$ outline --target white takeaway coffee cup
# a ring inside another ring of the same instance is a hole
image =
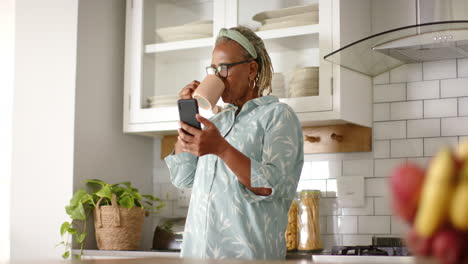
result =
[[[197,100],[199,107],[208,110],[214,109],[225,88],[223,81],[215,75],[209,73],[202,81],[195,91],[194,90],[193,98]]]

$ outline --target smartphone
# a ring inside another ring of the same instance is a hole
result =
[[[198,110],[198,105],[197,100],[193,99],[182,99],[178,100],[178,106],[180,121],[181,121],[189,125],[198,129],[201,129],[201,125],[196,118],[195,115],[199,113]]]

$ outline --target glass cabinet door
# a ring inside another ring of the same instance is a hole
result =
[[[132,6],[131,41],[131,92],[130,104],[131,112],[129,118],[129,123],[145,123],[178,121],[177,100],[179,91],[187,84],[194,80],[202,80],[205,75],[204,67],[210,63],[213,40],[213,13],[214,1],[161,0],[133,0]]]
[[[279,97],[281,101],[288,103],[297,112],[307,112],[332,110],[331,77],[331,65],[327,62],[323,61],[322,56],[327,53],[321,49],[324,43],[321,38],[330,35],[331,29],[331,11],[326,3],[321,11],[322,3],[330,1],[308,0],[238,0],[235,18],[230,21],[232,26],[239,25],[245,26],[255,31],[264,41],[272,61],[274,70],[272,85],[273,95]]]

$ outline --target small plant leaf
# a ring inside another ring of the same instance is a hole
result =
[[[77,206],[80,201],[82,200],[83,196],[86,196],[87,194],[87,192],[83,189],[79,189],[81,190],[76,191],[73,196],[71,200],[70,201],[70,206]]]
[[[127,186],[125,187],[131,188],[131,183],[128,181],[119,183],[117,184],[121,184]]]
[[[63,241],[59,243],[54,246],[57,247],[61,245],[65,245],[65,242]]]
[[[73,235],[77,233],[77,230],[73,228],[68,228],[68,232]]]
[[[102,186],[108,185],[103,181],[98,179],[90,179],[92,180],[87,180],[86,183],[96,183]]]
[[[74,207],[72,206],[66,206],[65,208],[66,212],[68,215],[72,215],[73,211],[74,211]]]
[[[71,218],[75,220],[86,220],[86,215],[85,210],[82,203],[79,203],[78,205],[73,211],[71,215]]]
[[[111,199],[112,194],[111,189],[109,185],[106,185],[102,187],[101,190],[100,190],[95,194],[100,197],[105,197]]]
[[[70,251],[66,251],[66,252],[62,254],[62,256],[64,259],[68,259],[70,255]]]
[[[77,243],[81,244],[85,240],[87,233],[85,232],[81,233],[80,233],[76,235],[76,239]]]
[[[64,222],[61,226],[60,230],[61,236],[63,236],[70,226],[70,223],[68,222]]]
[[[134,205],[134,199],[128,196],[126,196],[122,198],[119,202],[120,205],[126,208],[132,208]]]

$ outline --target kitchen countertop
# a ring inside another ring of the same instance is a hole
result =
[[[269,264],[273,261],[263,260],[254,261],[236,260],[206,260],[175,258],[166,258],[160,257],[158,258],[119,259],[78,260],[57,260],[19,261],[1,262],[1,264],[82,264],[152,264],[156,263],[161,264]],[[275,263],[296,264],[316,263],[321,264],[394,264],[438,264],[434,259],[425,259],[410,257],[396,257],[374,256],[324,256],[314,256],[313,261],[303,260],[294,260],[274,261]]]
[[[152,250],[130,251],[116,251],[108,250],[87,249],[83,250],[83,257],[102,258],[136,258],[159,257],[179,257],[181,251],[157,250]],[[312,259],[312,255],[330,255],[330,253],[304,253],[296,251],[294,252],[288,252],[286,256],[287,260],[295,259],[296,260],[301,259],[305,259],[307,260]],[[71,251],[77,255],[81,252],[79,251],[81,250],[75,249]]]

